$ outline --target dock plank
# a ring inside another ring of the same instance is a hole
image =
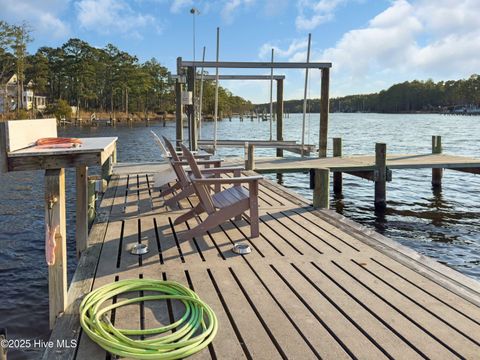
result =
[[[278,185],[266,180],[260,181],[260,193],[263,198],[260,208],[260,237],[249,240],[249,220],[247,215],[238,221],[232,219],[200,237],[180,241],[176,235],[196,225],[195,219],[173,226],[174,219],[199,203],[194,196],[180,201],[178,207],[166,208],[158,190],[152,190],[147,174],[128,173],[123,169],[122,175],[115,175],[109,186],[111,217],[103,224],[97,224],[93,231],[99,244],[97,257],[87,263],[96,268],[88,280],[93,289],[118,280],[144,278],[174,280],[192,288],[214,309],[219,321],[219,332],[211,345],[192,357],[196,359],[311,358],[359,359],[474,358],[480,351],[480,294],[476,291],[478,284],[433,262],[331,212],[314,210],[307,200]],[[115,325],[120,327],[149,328],[170,323],[184,312],[183,305],[175,301],[167,302],[158,301],[134,304],[115,311]],[[105,359],[110,356],[81,332],[78,349],[66,357],[73,359]],[[249,243],[253,249],[250,255],[237,255],[231,251],[233,244],[240,241]],[[150,251],[141,257],[129,254],[130,247],[137,242],[147,243]],[[98,226],[103,226],[103,237],[99,237]],[[357,159],[363,166],[366,160]]]

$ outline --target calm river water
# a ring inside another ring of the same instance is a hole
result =
[[[442,190],[434,193],[431,187],[431,170],[395,170],[392,181],[388,185],[386,212],[376,213],[373,206],[373,183],[349,176],[344,176],[343,198],[332,198],[332,207],[342,214],[443,263],[448,265],[469,276],[480,279],[480,177],[448,170],[444,174]],[[43,171],[11,173],[0,176],[0,315],[0,327],[7,327],[10,338],[25,339],[48,339],[48,300],[47,269],[44,258]],[[373,154],[376,142],[387,142],[387,153],[427,153],[431,151],[431,135],[442,135],[444,153],[480,156],[480,117],[465,117],[433,115],[335,114],[331,114],[329,137],[343,137],[344,155]],[[61,135],[84,137],[91,136],[119,136],[118,161],[156,161],[160,155],[149,134],[150,130],[174,138],[174,123],[164,126],[155,123],[151,127],[119,128],[69,128],[60,130]],[[269,122],[232,119],[218,123],[218,139],[269,139]],[[74,246],[74,171],[67,170],[68,261],[70,278],[76,266]],[[284,174],[283,185],[311,198],[308,174]],[[302,116],[292,114],[285,121],[285,139],[300,140]],[[311,114],[307,119],[307,138],[309,143],[318,143],[318,114]],[[11,352],[9,359],[37,358],[40,350],[31,349],[23,352]],[[220,149],[219,156],[243,156],[243,149]],[[203,128],[203,138],[213,138],[213,123],[206,123]],[[273,155],[275,151],[258,149],[256,155]]]

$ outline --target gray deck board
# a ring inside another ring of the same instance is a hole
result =
[[[173,226],[173,220],[196,204],[195,196],[181,202],[175,208],[165,208],[158,190],[153,188],[146,174],[129,174],[126,167],[121,174],[115,176],[109,187],[111,213],[107,223],[96,224],[90,235],[102,238],[90,240],[102,244],[96,259],[89,259],[97,264],[89,279],[92,290],[115,280],[142,278],[176,280],[194,289],[215,311],[219,320],[219,332],[211,345],[192,357],[197,359],[294,358],[300,359],[329,358],[407,359],[426,358],[475,358],[480,352],[480,299],[478,283],[419,255],[330,212],[312,210],[305,199],[269,181],[260,181],[260,238],[248,239],[249,230],[248,215],[237,221],[230,221],[195,239],[178,241],[175,235],[196,225],[195,219]],[[183,313],[183,305],[174,301],[130,305],[115,312],[115,325],[120,327],[147,328],[168,324]],[[105,359],[108,355],[85,335],[76,323],[69,321],[72,333],[81,333],[78,350],[58,358]],[[250,241],[253,252],[245,257],[236,255],[230,250],[237,241]],[[149,253],[140,257],[129,254],[130,247],[139,241],[149,244]],[[95,229],[103,225],[103,235]],[[54,331],[58,339],[62,336]]]

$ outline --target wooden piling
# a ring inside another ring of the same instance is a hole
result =
[[[0,331],[0,360],[7,360],[7,354],[8,346],[1,345],[7,340],[7,333],[5,328],[1,328]]]
[[[5,122],[0,122],[0,174],[8,171],[7,151],[6,144],[6,126]]]
[[[89,176],[88,179],[87,201],[88,205],[87,215],[88,221],[88,227],[90,227],[93,223],[95,218],[96,206],[96,182],[101,179],[97,176]]]
[[[327,155],[328,124],[329,110],[329,68],[323,68],[321,71],[321,97],[320,120],[319,143],[319,157],[326,157]]]
[[[313,183],[314,181],[313,198],[313,207],[323,209],[329,209],[329,201],[330,193],[329,195],[330,183],[329,185],[330,178],[329,169],[314,169],[314,176]]]
[[[335,194],[339,194],[342,193],[342,181],[343,183],[342,177],[342,173],[340,172],[334,172],[333,175],[333,189]],[[336,157],[342,157],[342,138],[333,138],[333,156]]]
[[[188,79],[187,83],[188,91],[192,93],[192,103],[189,107],[189,126],[190,134],[189,132],[190,144],[190,148],[193,152],[197,150],[197,132],[196,125],[195,117],[196,119],[195,110],[195,82],[196,68],[192,66],[193,67],[188,67],[187,72],[187,79]]]
[[[277,99],[276,104],[277,122],[276,131],[277,137],[277,141],[283,141],[283,83],[284,85],[283,79],[278,79],[277,82]],[[283,149],[277,147],[276,152],[276,156],[279,157],[283,157]]]
[[[88,245],[88,172],[88,168],[85,166],[77,166],[76,169],[76,250],[77,258],[80,258],[81,253],[87,249]]]
[[[375,200],[374,200],[376,208],[382,208],[386,207],[386,185],[387,179],[386,156],[386,143],[377,143],[375,147]]]
[[[433,168],[432,171],[432,185],[434,188],[437,187],[441,187],[443,174],[443,169],[441,168]],[[442,153],[442,149],[441,136],[432,136],[432,154],[440,154]]]
[[[255,154],[254,156],[255,146],[252,144],[248,144],[247,147],[247,155],[246,159],[245,168],[247,170],[254,170],[255,166]]]
[[[111,156],[109,157],[108,157],[104,164],[102,166],[102,172],[101,170],[102,175],[102,179],[106,180],[108,182],[110,179],[112,172],[112,156]]]
[[[56,246],[55,251],[55,263],[48,267],[49,305],[49,324],[52,329],[59,314],[65,311],[67,304],[67,271],[66,248],[66,209],[65,186],[65,169],[50,169],[45,171],[45,222],[49,229],[54,229],[58,226],[55,237]]]
[[[176,147],[180,150],[180,145],[183,141],[183,117],[182,94],[182,85],[177,78],[175,85],[176,103]],[[178,56],[177,61],[177,74],[180,75],[182,74],[181,66],[182,58]]]

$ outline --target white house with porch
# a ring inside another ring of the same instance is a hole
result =
[[[12,74],[4,79],[0,85],[0,113],[4,113],[10,111],[15,111],[17,108],[17,85],[18,79],[17,74]],[[46,96],[35,95],[33,90],[34,84],[31,79],[22,90],[22,109],[29,110],[36,109],[42,112],[46,107]]]

